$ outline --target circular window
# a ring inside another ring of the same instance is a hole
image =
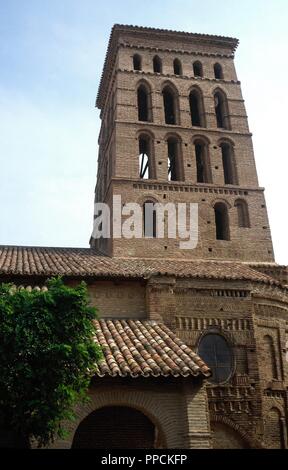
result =
[[[198,352],[199,355],[212,371],[211,382],[217,383],[221,383],[227,381],[231,375],[233,368],[233,357],[231,349],[224,337],[218,334],[212,333],[208,333],[203,336],[199,343]]]

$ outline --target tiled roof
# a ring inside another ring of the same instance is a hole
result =
[[[195,353],[186,345],[171,331],[164,324],[153,321],[125,320],[96,320],[96,340],[102,347],[104,358],[99,362],[96,374],[100,377],[108,376],[135,377],[182,376],[184,377],[201,375],[207,377],[211,375],[210,370],[197,354]]]
[[[266,274],[253,269],[247,264],[235,261],[194,260],[150,258],[118,258],[101,255],[95,250],[87,248],[67,248],[4,246],[0,246],[0,276],[42,276],[46,277],[58,275],[69,277],[128,278],[147,278],[156,274],[180,277],[215,279],[244,280],[260,282],[273,285],[281,285],[280,282]]]

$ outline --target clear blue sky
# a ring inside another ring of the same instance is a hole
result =
[[[88,0],[0,0],[0,157],[1,161],[0,198],[0,244],[59,246],[87,246],[92,229],[93,203],[97,161],[97,138],[99,130],[99,113],[94,107],[95,99],[111,27],[115,23],[131,24],[238,37],[241,42],[236,54],[236,66],[246,104],[250,127],[254,135],[254,145],[260,184],[266,187],[266,195],[277,262],[288,264],[287,241],[287,222],[284,216],[287,197],[287,116],[283,110],[288,108],[287,96],[288,76],[287,54],[288,38],[288,0],[207,0],[202,2],[191,0],[100,1]]]

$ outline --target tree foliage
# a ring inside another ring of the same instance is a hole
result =
[[[85,282],[74,288],[66,286],[60,278],[52,278],[47,283],[47,291],[31,291],[15,289],[11,284],[0,284],[0,414],[6,426],[18,435],[28,439],[35,438],[39,446],[47,445],[56,435],[63,437],[65,433],[62,422],[73,418],[73,408],[77,402],[85,399],[90,380],[101,354],[100,348],[94,341],[95,328],[93,322],[97,315],[96,309],[89,305],[87,290]]]

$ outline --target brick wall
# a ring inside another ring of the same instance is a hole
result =
[[[77,415],[75,422],[67,424],[70,434],[68,438],[55,441],[50,448],[70,448],[79,425],[88,416],[93,412],[108,406],[122,406],[131,408],[142,413],[153,423],[157,430],[155,434],[156,439],[155,444],[162,448],[210,448],[210,432],[206,402],[205,389],[192,378],[183,380],[166,378],[150,379],[121,379],[113,378],[96,380],[89,393],[91,401],[86,405],[79,405],[76,411]],[[188,413],[184,402],[189,395],[189,408]],[[193,422],[193,432],[189,429],[187,419]],[[106,442],[105,448],[109,448],[110,443]]]
[[[146,318],[146,291],[144,283],[137,282],[105,281],[98,281],[88,285],[88,289],[92,305],[97,307],[101,318],[111,317],[124,318]]]
[[[98,241],[92,240],[91,244],[114,256],[158,256],[224,259],[265,262],[274,260],[273,250],[263,188],[259,188],[250,131],[240,85],[236,75],[231,45],[192,39],[167,33],[166,41],[156,36],[149,37],[146,32],[125,31],[118,37],[118,47],[107,88],[106,100],[101,112],[103,124],[101,130],[96,200],[112,203],[112,194],[120,194],[123,202],[143,202],[148,198],[161,202],[174,202],[197,203],[199,207],[199,242],[195,250],[180,250],[178,240],[165,238],[152,240],[134,239],[125,239]],[[151,136],[152,156],[155,180],[139,180],[139,135],[142,131]],[[168,136],[178,136],[183,181],[168,182],[167,167],[167,140]],[[212,181],[208,183],[197,183],[196,161],[194,141],[198,137],[205,139]],[[224,140],[232,143],[238,184],[225,184],[220,144]],[[229,217],[230,241],[216,240],[214,204],[219,201],[227,204]],[[178,125],[165,125],[162,91],[167,83],[174,89],[178,108]],[[189,94],[195,85],[202,95],[206,128],[191,126]],[[219,88],[226,94],[230,125],[230,130],[217,128],[213,94]],[[150,91],[152,122],[138,122],[137,87],[144,82]],[[235,203],[239,198],[247,202],[251,228],[239,227]],[[156,52],[162,62],[162,73],[153,73],[153,58]],[[192,64],[196,59],[202,63],[203,77],[195,77]],[[183,72],[181,76],[174,75],[173,62],[176,57],[181,61]],[[136,53],[141,56],[142,71],[133,71],[133,57]],[[217,61],[222,67],[224,79],[215,79],[213,66]]]
[[[152,276],[145,285],[137,288],[141,292],[145,290],[145,302],[141,293],[147,318],[165,322],[187,344],[197,352],[199,341],[206,331],[217,331],[226,338],[232,348],[234,361],[233,373],[228,381],[219,385],[211,383],[207,385],[208,404],[211,423],[221,423],[218,427],[214,424],[214,446],[233,447],[267,447],[269,440],[271,446],[287,446],[287,402],[286,389],[288,382],[288,371],[285,346],[288,338],[287,315],[287,295],[283,289],[243,281],[180,279],[170,276]],[[200,403],[203,398],[201,394],[196,396],[199,402],[194,411],[194,417],[183,418],[181,422],[187,436],[192,435],[195,442],[185,445],[192,446],[202,445],[202,429],[193,434],[194,425],[201,422],[201,414],[205,408]],[[117,289],[125,291],[125,282],[118,286],[100,281],[92,287],[96,291],[106,285],[107,299],[107,312],[115,312],[119,303]],[[276,442],[276,434],[272,436],[269,423],[274,422],[270,415],[270,411],[278,408],[280,414],[279,423],[279,435],[282,441]],[[124,293],[121,303],[122,313],[113,313],[115,318],[132,315],[131,304]],[[190,405],[195,403],[183,389],[181,393],[183,406],[189,416]],[[271,355],[269,343],[263,338],[268,336],[272,338],[275,358]],[[127,282],[127,288],[130,292],[131,282]],[[276,366],[277,376],[272,377]],[[229,430],[231,430],[231,443],[229,439]]]

